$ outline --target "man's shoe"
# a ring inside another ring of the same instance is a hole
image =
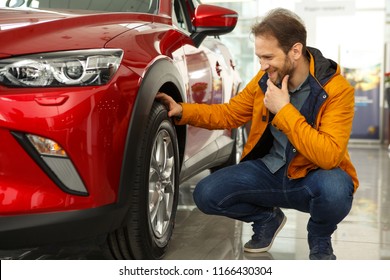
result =
[[[275,211],[275,217],[271,220],[264,224],[258,227],[254,227],[254,234],[251,239],[244,246],[244,251],[252,253],[259,253],[268,251],[271,247],[274,240],[276,236],[283,227],[286,222],[286,217],[282,211],[278,207]]]
[[[333,254],[333,250],[331,242],[331,237],[317,237],[309,236],[308,239],[310,251],[309,258],[311,260],[336,260],[336,256]]]

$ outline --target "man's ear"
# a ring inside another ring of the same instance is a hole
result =
[[[295,43],[290,50],[291,54],[293,55],[294,59],[299,59],[302,55],[303,46],[302,43],[298,43],[300,42],[296,43]]]

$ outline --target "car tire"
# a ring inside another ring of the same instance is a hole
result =
[[[129,211],[123,227],[108,235],[108,247],[114,259],[161,259],[165,253],[172,235],[178,201],[179,171],[180,173],[178,143],[175,128],[167,113],[166,107],[160,103],[154,102],[147,125],[143,131],[142,139],[137,158],[134,162],[135,174],[131,188],[129,202]]]

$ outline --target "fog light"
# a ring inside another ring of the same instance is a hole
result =
[[[53,178],[55,182],[59,183],[60,187],[64,189],[69,192],[75,192],[78,194],[85,195],[89,194],[85,186],[72,162],[68,157],[64,149],[56,142],[50,139],[40,136],[30,134],[26,134],[27,138],[38,153],[40,158],[49,169],[53,173],[56,178]],[[47,174],[51,177],[53,175]]]

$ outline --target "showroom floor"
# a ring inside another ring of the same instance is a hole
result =
[[[165,259],[170,260],[203,260],[220,259],[225,260],[244,259],[307,260],[309,252],[306,239],[306,225],[309,215],[292,210],[283,209],[287,217],[287,223],[276,238],[270,251],[262,254],[248,254],[243,252],[242,246],[252,235],[250,225],[239,222],[223,217],[209,216],[202,213],[197,209],[192,200],[192,192],[197,180],[208,173],[204,173],[183,184],[180,189],[180,199],[175,228],[171,243]],[[355,196],[353,207],[350,214],[339,226],[333,237],[333,246],[338,259],[361,260],[369,260],[390,259],[390,155],[386,147],[378,145],[363,145],[351,144],[350,149],[350,154],[357,169],[360,181],[360,186]],[[0,259],[98,259],[102,256],[87,244],[81,247],[59,248],[54,247],[44,250],[36,250],[12,252],[8,251],[0,251]]]
[[[294,210],[282,209],[287,217],[287,223],[276,238],[269,252],[260,254],[243,253],[242,246],[252,235],[251,226],[222,217],[209,216],[202,213],[194,206],[191,196],[194,182],[189,182],[182,186],[180,208],[172,241],[166,259],[244,259],[307,260],[309,251],[306,238],[306,224],[308,220],[308,214],[298,212]],[[355,196],[353,207],[349,215],[338,227],[332,238],[333,248],[338,259],[361,260],[369,260],[390,259],[390,155],[386,147],[375,145],[362,145],[352,144],[350,148],[350,154],[359,175],[360,186]]]

